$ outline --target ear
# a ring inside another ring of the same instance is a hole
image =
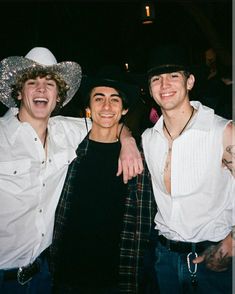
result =
[[[86,118],[91,118],[91,111],[89,107],[88,107],[84,110],[86,110]]]
[[[190,75],[187,80],[187,90],[191,90],[192,89],[194,85],[195,79],[194,75],[190,74]]]
[[[17,98],[17,100],[22,100],[22,96],[20,91]]]
[[[56,101],[58,104],[60,101],[60,97],[58,95]]]
[[[149,93],[151,97],[153,97],[152,92],[151,85],[149,85]]]
[[[128,109],[124,109],[123,111],[122,109],[122,115],[126,115],[128,111]]]

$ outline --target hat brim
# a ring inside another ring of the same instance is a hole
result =
[[[98,87],[102,87],[102,86],[116,89],[122,92],[126,95],[127,103],[128,108],[133,107],[137,100],[140,96],[140,91],[139,87],[133,84],[128,83],[116,80],[114,80],[106,78],[93,78],[85,76],[82,79],[81,85],[79,91],[81,95],[83,102],[84,107],[86,107],[88,102],[87,99],[90,92],[93,88]]]
[[[148,78],[150,78],[154,76],[154,75],[158,75],[166,73],[178,72],[179,71],[186,71],[191,72],[192,70],[193,69],[187,66],[179,65],[164,65],[162,66],[158,66],[150,69],[147,73]]]
[[[12,56],[2,60],[0,64],[0,101],[8,107],[16,107],[16,104],[13,98],[11,97],[12,87],[16,82],[18,76],[28,69],[33,68],[42,68],[57,74],[65,81],[69,88],[66,99],[63,104],[64,107],[73,97],[77,91],[80,85],[82,75],[82,71],[80,66],[78,63],[69,61],[63,62],[48,66],[42,65],[38,63],[24,57],[18,56]]]

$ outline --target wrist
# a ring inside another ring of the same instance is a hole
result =
[[[121,137],[120,140],[122,144],[131,144],[129,143],[133,144],[132,143],[136,144],[136,142],[134,138],[135,137],[128,136],[130,137]]]

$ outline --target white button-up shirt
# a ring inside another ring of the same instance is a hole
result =
[[[33,262],[38,255],[51,244],[53,230],[55,210],[58,202],[65,178],[68,166],[76,156],[75,150],[87,133],[84,119],[58,116],[49,118],[47,144],[47,158],[41,142],[34,129],[27,123],[20,123],[15,116],[14,109],[10,109],[0,120],[0,269],[5,269],[23,266]]]
[[[195,101],[190,103],[199,111],[197,113],[184,132],[177,138],[173,142],[172,147],[171,170],[171,196],[167,193],[164,181],[164,171],[168,148],[168,142],[163,132],[163,118],[161,117],[153,128],[146,130],[142,136],[144,153],[147,164],[151,174],[152,181],[155,198],[158,206],[158,211],[155,218],[156,228],[167,238],[173,240],[193,242],[198,242],[207,240],[214,241],[219,241],[225,238],[231,230],[231,226],[235,224],[232,219],[234,212],[234,179],[229,170],[222,166],[223,146],[223,133],[225,128],[229,121],[215,115],[213,110],[202,105],[201,103]]]

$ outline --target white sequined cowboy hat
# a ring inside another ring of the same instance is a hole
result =
[[[63,107],[70,101],[77,91],[80,85],[82,75],[82,71],[80,66],[78,63],[70,61],[66,61],[58,63],[55,57],[48,48],[41,47],[35,47],[29,51],[25,57],[21,56],[11,56],[2,60],[0,63],[0,101],[8,107],[16,107],[16,103],[11,96],[12,90],[12,85],[16,84],[17,77],[26,71],[27,69],[39,67],[39,68],[46,69],[52,72],[57,74],[65,81],[69,88],[66,99],[63,103]]]

